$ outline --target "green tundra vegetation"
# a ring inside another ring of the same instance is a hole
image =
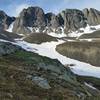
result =
[[[90,92],[90,88],[85,86],[82,82],[82,79],[80,82],[79,78],[77,81],[77,77],[71,72],[69,68],[65,68],[59,61],[55,59],[51,59],[46,57],[40,56],[39,55],[34,53],[28,52],[21,50],[17,50],[17,51],[10,54],[7,54],[0,57],[0,96],[1,100],[83,100],[99,100],[100,96],[99,92],[94,90],[91,90]],[[30,76],[34,77],[35,76],[42,77],[46,79],[47,79],[48,83],[49,84],[51,88],[49,89],[42,88],[33,81],[30,77]]]
[[[40,44],[44,42],[46,42],[57,41],[57,38],[50,36],[45,33],[35,33],[37,34],[34,33],[29,35],[24,39],[26,42],[33,43]]]

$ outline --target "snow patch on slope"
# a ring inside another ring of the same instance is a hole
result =
[[[13,22],[6,31],[11,32],[12,32],[13,27],[14,23],[15,22]]]
[[[26,27],[32,32],[33,32],[33,28],[31,27]]]
[[[64,33],[64,28],[63,27],[59,27],[59,28],[61,31],[61,33],[49,32],[50,33],[46,33],[51,36],[60,38],[65,37],[68,35]],[[54,28],[53,31],[56,31]]]
[[[61,27],[62,32],[58,34],[59,33],[51,32],[47,34],[50,35],[54,37],[60,37],[58,38],[64,37],[68,37],[66,36],[71,37],[77,37],[77,38],[84,34],[90,34],[94,32],[95,31],[100,30],[100,25],[92,26],[87,25],[85,28],[80,28],[80,29],[76,31],[68,32],[68,34],[65,34],[64,32],[64,28]]]
[[[40,29],[41,28],[35,27],[26,27],[32,32],[39,33]]]
[[[90,88],[96,90],[98,90],[90,84],[89,84],[85,82],[84,84]]]
[[[68,34],[69,37],[77,37],[77,38],[84,34],[90,34],[97,30],[99,28],[100,28],[99,26],[98,28],[94,28],[97,26],[90,26],[88,25],[84,28],[80,28],[79,30]]]
[[[9,42],[9,41],[2,39],[0,39],[0,42]]]
[[[84,34],[90,34],[98,30],[100,30],[100,25],[92,26],[87,25],[85,28],[80,28],[79,31],[78,31],[70,33],[69,34],[70,37],[79,37]],[[78,32],[80,31],[84,31],[82,32]]]
[[[86,41],[91,42],[95,39],[92,38],[90,39],[78,39],[81,41]]]
[[[68,36],[64,33],[57,33],[51,32],[47,34],[54,37],[63,38],[61,37],[65,37]]]

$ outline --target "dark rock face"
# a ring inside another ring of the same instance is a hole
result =
[[[22,49],[18,46],[13,45],[10,43],[4,42],[0,42],[0,56],[10,54],[15,52],[16,51]]]
[[[97,10],[93,8],[87,9],[86,7],[83,11],[84,14],[87,19],[87,23],[90,25],[96,25],[100,24],[100,11]]]
[[[0,11],[0,31],[5,30],[9,27],[9,25],[16,19],[14,17],[10,17],[7,15],[2,11]]]
[[[46,25],[45,20],[45,16],[44,12],[41,8],[37,7],[29,7],[28,9],[24,9],[20,14],[18,18],[16,20],[14,24],[14,26],[13,31],[19,33],[24,33],[24,32],[28,33],[31,31],[27,28],[24,27],[37,27],[41,28],[45,26]]]
[[[45,26],[44,12],[41,8],[37,7],[29,7],[28,9],[24,9],[20,14],[21,23],[19,24],[26,26],[32,27],[36,27]]]
[[[60,26],[58,15],[57,17],[56,15],[52,13],[48,13],[44,16],[46,17],[46,22],[48,27],[57,28]]]
[[[86,27],[87,22],[86,24],[86,18],[85,18],[83,13],[82,12],[82,11],[75,9],[67,9],[63,11],[60,13],[60,15],[62,18],[64,23],[65,33],[71,30],[72,31],[74,31],[82,27]]]

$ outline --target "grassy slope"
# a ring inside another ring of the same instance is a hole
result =
[[[42,76],[46,76],[44,75],[48,73],[41,70],[43,69],[36,70],[36,65],[37,67],[38,63],[43,61],[44,62],[48,64],[55,64],[55,62],[51,62],[53,61],[45,57],[42,57],[42,58],[36,54],[29,53],[24,51],[20,51],[22,52],[17,52],[13,54],[7,56],[1,57],[0,58],[0,98],[2,98],[2,100],[67,100],[65,99],[73,100],[73,98],[77,100],[78,98],[72,93],[74,92],[67,88],[66,89],[55,82],[57,81],[51,80],[49,82],[52,87],[50,90],[46,90],[39,87],[30,80],[26,79],[27,75],[37,74],[37,75],[41,76],[42,73]],[[67,92],[67,96],[66,94]]]
[[[37,55],[37,54],[25,52],[26,51],[19,51],[10,55],[7,55],[3,57],[0,57],[0,98],[3,98],[0,100],[78,100],[77,95],[76,97],[75,92],[76,91],[78,92],[75,88],[80,88],[80,90],[83,91],[85,92],[83,88],[82,90],[81,89],[80,87],[76,87],[77,85],[73,87],[73,85],[68,83],[67,81],[67,83],[63,81],[59,84],[57,79],[50,78],[51,76],[50,71],[43,71],[42,69],[38,69],[37,71],[38,64],[41,62],[45,63],[47,66],[51,64],[52,65],[58,66],[59,62],[58,62],[55,60],[53,61],[48,58]],[[30,80],[26,78],[28,74],[29,75],[33,75],[33,74],[48,78],[49,82],[49,83],[52,87],[51,89],[47,90],[43,89],[39,87]],[[99,96],[94,99],[94,100],[98,100]],[[90,98],[86,100],[91,100],[91,98]],[[72,89],[75,89],[75,91],[74,90]],[[91,97],[94,98],[96,97]]]
[[[21,38],[21,36],[17,35],[18,34],[7,32],[8,31],[3,31],[1,32],[0,33],[0,39],[2,39],[10,41],[14,41],[15,38]]]
[[[45,33],[34,33],[30,35],[25,38],[24,40],[30,43],[34,43],[39,44],[45,42],[57,41],[58,40],[54,37],[50,36]]]
[[[89,63],[96,66],[100,66],[100,60],[99,62],[100,58],[100,42],[67,42],[63,44],[57,46],[56,50],[63,55],[64,55],[73,59],[74,59],[85,62]]]

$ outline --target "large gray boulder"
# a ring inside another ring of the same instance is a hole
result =
[[[42,88],[46,89],[50,89],[51,88],[47,80],[47,79],[41,77],[35,76],[36,77],[32,77],[32,81],[36,83],[34,84],[36,84]]]
[[[84,11],[83,12],[85,16],[87,19],[87,23],[90,25],[96,25],[100,24],[100,11],[97,10],[93,8],[88,9],[86,8],[82,10]]]

